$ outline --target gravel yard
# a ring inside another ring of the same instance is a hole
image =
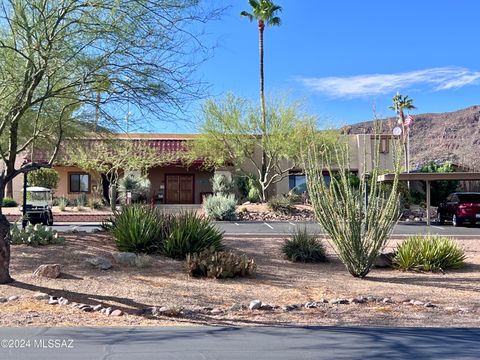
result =
[[[113,255],[116,251],[112,240],[105,233],[93,234],[78,233],[68,235],[65,244],[34,248],[22,245],[12,246],[11,274],[17,281],[8,285],[0,285],[0,297],[19,296],[17,300],[0,303],[0,326],[71,326],[75,325],[100,326],[223,324],[252,325],[290,325],[294,324],[327,325],[416,326],[480,326],[480,240],[458,240],[467,253],[467,265],[464,269],[443,273],[408,273],[390,269],[375,269],[363,280],[351,277],[328,246],[331,262],[324,264],[294,264],[283,259],[280,250],[282,239],[227,238],[225,242],[228,248],[255,258],[258,265],[257,277],[223,280],[189,278],[183,270],[183,262],[156,256],[149,268],[126,267],[116,264]],[[263,303],[281,306],[336,299],[351,299],[359,296],[372,296],[379,299],[361,304],[335,304],[321,303],[310,309],[301,308],[288,311],[281,308],[270,310],[229,309],[233,304],[248,305],[253,299],[260,299]],[[95,312],[87,313],[71,306],[49,305],[45,301],[33,300],[32,296],[36,291],[67,299],[71,302],[107,306],[123,310],[124,316],[114,317]],[[55,280],[31,275],[40,264],[57,263],[62,266],[62,275]],[[139,316],[138,311],[155,306],[184,311],[177,316]],[[99,255],[110,259],[114,265],[110,270],[100,270],[85,264],[85,259]],[[404,304],[408,299],[437,305],[431,308]],[[384,297],[392,300],[383,302]],[[388,246],[395,245],[393,240]]]

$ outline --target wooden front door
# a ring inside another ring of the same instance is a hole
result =
[[[194,203],[194,175],[166,175],[166,204],[190,204]]]

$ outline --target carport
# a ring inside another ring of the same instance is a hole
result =
[[[427,222],[427,226],[430,226],[431,222],[430,215],[431,187],[431,181],[480,181],[480,172],[462,172],[440,173],[428,173],[418,172],[416,173],[403,173],[399,174],[399,181],[421,181],[425,182],[426,186],[426,202]],[[378,182],[391,182],[395,179],[395,174],[386,174],[378,176]]]

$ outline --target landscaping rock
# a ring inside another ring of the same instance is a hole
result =
[[[263,304],[263,302],[260,308],[262,310],[267,310],[265,311],[273,310],[274,308],[274,306],[270,304]]]
[[[349,304],[349,300],[347,299],[333,299],[328,302],[331,304]]]
[[[118,264],[126,266],[135,266],[136,262],[137,256],[135,253],[129,252],[120,252],[115,255],[115,258]]]
[[[40,292],[37,292],[32,295],[32,297],[33,299],[38,300],[47,300],[51,297],[48,294]]]
[[[80,309],[80,310],[84,312],[91,312],[93,311],[93,307],[92,307],[88,305],[85,306]]]
[[[102,309],[102,306],[103,305],[99,304],[93,307],[93,311],[98,311]]]
[[[69,300],[67,299],[61,299],[63,300],[59,301],[59,304],[62,306],[68,305],[69,304]]]
[[[158,315],[169,316],[176,316],[179,314],[179,310],[175,308],[171,307],[167,307],[163,306],[158,309]],[[213,310],[211,307],[209,311]]]
[[[389,298],[383,298],[382,301],[382,303],[393,303],[393,301]]]
[[[95,257],[86,259],[85,262],[86,263],[99,269],[103,270],[107,270],[111,268],[113,266],[111,261],[103,257],[99,256],[100,257]]]
[[[58,264],[42,264],[44,265],[40,265],[34,272],[33,275],[41,277],[53,278],[57,278],[60,274],[61,270],[61,266]]]
[[[288,311],[292,311],[298,308],[297,307],[296,305],[288,304],[290,305],[285,305],[281,306],[281,309],[288,312]]]
[[[358,297],[350,299],[349,298],[349,303],[354,304],[362,304],[366,302],[367,300],[363,297]]]
[[[317,308],[317,304],[314,302],[308,302],[303,306],[308,309],[313,308]]]
[[[419,306],[423,306],[424,304],[424,302],[416,300],[412,300],[414,301],[411,301],[412,305]]]
[[[242,310],[242,305],[237,303],[235,303],[228,309],[231,311],[238,311]]]
[[[424,307],[429,308],[435,308],[436,306],[436,305],[430,302],[428,302],[424,304]]]
[[[109,316],[122,316],[123,314],[123,312],[121,310],[117,309],[115,310],[113,310],[110,314]]]
[[[48,304],[53,305],[55,305],[59,303],[57,298],[55,297],[50,297],[48,301]]]
[[[0,303],[4,303],[8,301],[8,299],[4,297],[0,297]]]
[[[374,266],[378,268],[387,268],[392,267],[392,262],[395,255],[395,253],[393,252],[389,252],[385,253],[382,253],[378,256],[374,262]]]
[[[15,296],[11,296],[6,300],[10,301],[14,301],[18,299],[19,299],[19,297],[14,295]]]
[[[223,314],[223,311],[219,309],[215,308],[209,312],[211,313],[209,314],[214,315],[218,315]]]
[[[261,305],[262,307],[262,303],[259,299],[251,301],[249,305],[249,309],[252,310],[260,309]]]

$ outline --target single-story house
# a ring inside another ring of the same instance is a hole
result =
[[[230,176],[233,170],[233,166],[228,166],[216,169],[205,168],[203,159],[198,159],[188,166],[179,161],[172,161],[171,163],[155,166],[148,170],[148,178],[151,182],[150,197],[152,201],[158,204],[201,204],[204,195],[212,193],[211,180],[216,172]],[[371,170],[374,163],[373,151],[376,141],[380,141],[380,166],[385,169],[393,169],[393,156],[391,146],[392,137],[388,135],[375,136],[369,135],[348,135],[350,148],[350,167],[351,171],[360,175]],[[72,200],[83,194],[90,196],[97,193],[100,187],[106,190],[105,180],[99,182],[90,174],[79,167],[62,165],[60,161],[52,167],[59,172],[60,180],[58,185],[54,192],[54,197],[65,196]],[[195,138],[195,134],[143,134],[117,134],[115,138],[126,140],[136,141],[154,149],[158,153],[159,158],[168,153],[177,153],[186,150],[185,144]],[[306,180],[301,168],[291,170],[283,180],[272,185],[269,191],[269,195],[284,194],[294,187],[303,184]],[[13,180],[13,197],[21,203],[23,179],[19,176]],[[42,161],[47,157],[41,151],[28,154],[29,160]],[[255,173],[250,166],[239,166],[247,173]]]

